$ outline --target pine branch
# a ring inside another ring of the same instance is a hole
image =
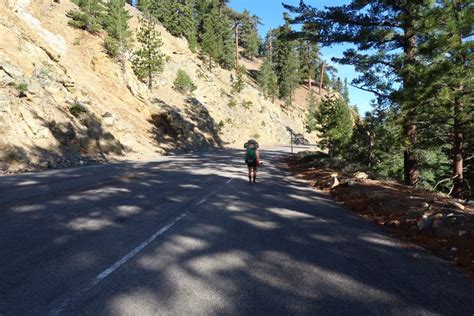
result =
[[[351,83],[348,84],[353,87],[354,87],[363,91],[369,92],[373,93],[379,97],[387,99],[391,99],[391,96],[389,95],[384,94],[376,90],[367,88],[362,86],[358,86]]]

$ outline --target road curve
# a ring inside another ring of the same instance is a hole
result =
[[[423,251],[406,247],[388,236],[379,228],[331,201],[327,196],[314,192],[305,182],[294,178],[278,165],[288,149],[282,149],[263,151],[264,165],[260,170],[256,185],[247,184],[242,152],[231,150],[163,158],[153,161],[109,164],[0,177],[0,315],[124,315],[255,314],[274,315],[289,314],[412,315],[474,315],[474,285],[455,269]]]

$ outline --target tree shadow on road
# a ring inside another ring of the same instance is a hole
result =
[[[377,314],[468,312],[473,303],[472,291],[474,287],[458,274],[447,275],[450,269],[430,258],[407,259],[414,251],[393,242],[378,228],[336,205],[325,196],[317,193],[269,162],[260,170],[257,186],[246,183],[246,171],[240,151],[219,151],[210,153],[198,153],[159,161],[110,166],[102,172],[114,175],[78,189],[36,198],[28,202],[3,206],[0,215],[0,273],[2,280],[0,287],[0,314],[44,314],[85,287],[100,273],[183,212],[190,212],[185,218],[99,284],[71,303],[65,313],[101,314],[112,315],[136,312],[146,314],[196,313],[207,314]],[[57,175],[67,187],[67,178],[80,177],[82,170],[74,169]],[[264,152],[264,158],[274,162],[280,157],[278,153]],[[96,177],[101,168],[95,166],[85,177]],[[197,207],[196,203],[216,190],[220,190]],[[39,178],[41,185],[52,187],[47,180]]]

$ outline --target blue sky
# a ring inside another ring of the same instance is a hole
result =
[[[231,0],[230,7],[240,12],[246,9],[260,17],[263,25],[260,25],[259,31],[263,38],[269,29],[277,27],[283,23],[283,12],[285,12],[280,0]],[[365,92],[349,86],[350,100],[352,105],[357,105],[361,114],[371,110],[370,101],[375,96],[371,93]],[[341,57],[343,52],[348,45],[339,45],[335,46],[321,48],[323,59],[330,61],[331,57]],[[306,3],[315,7],[320,8],[348,3],[348,0],[305,0]],[[342,78],[347,77],[349,82],[354,78],[358,76],[353,67],[340,65],[335,65],[338,71],[338,75]],[[299,0],[284,0],[283,2],[294,5],[298,5]]]

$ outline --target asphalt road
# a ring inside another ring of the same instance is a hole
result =
[[[121,163],[41,172],[0,178],[0,315],[217,315],[226,314],[249,315],[321,314],[348,315],[474,315],[474,284],[453,268],[423,251],[407,247],[387,236],[378,228],[309,188],[306,183],[292,177],[277,166],[285,150],[263,151],[265,164],[260,170],[256,185],[248,185],[242,152],[230,151],[165,158],[154,161]]]

